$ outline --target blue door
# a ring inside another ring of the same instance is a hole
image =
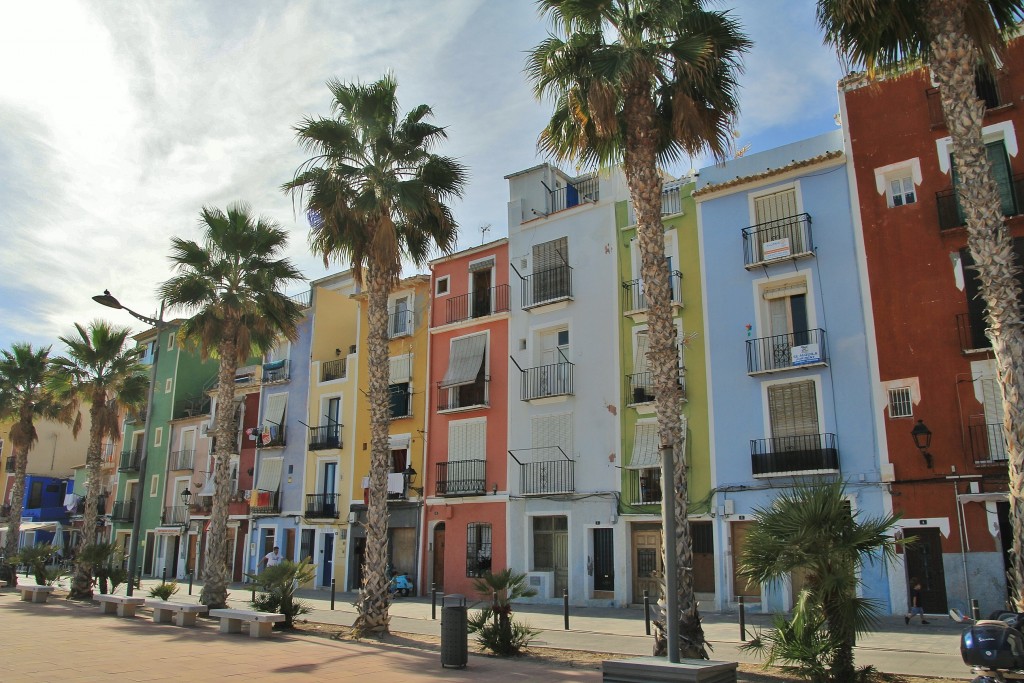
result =
[[[323,557],[321,565],[322,571],[321,585],[325,587],[329,587],[333,576],[333,557],[334,533],[328,533],[324,535],[322,551]]]

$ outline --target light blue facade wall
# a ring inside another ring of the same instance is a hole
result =
[[[740,178],[750,179],[697,198],[702,253],[710,393],[715,525],[718,559],[716,569],[718,609],[726,609],[735,604],[732,524],[751,520],[755,508],[769,505],[775,496],[798,481],[843,478],[856,512],[872,516],[883,514],[886,507],[884,484],[880,481],[878,449],[863,309],[845,156],[762,178],[756,175],[844,149],[840,131],[739,159],[700,171],[698,189]],[[772,437],[767,392],[771,384],[810,379],[816,382],[819,432],[836,434],[839,474],[753,476],[751,441]],[[802,279],[806,284],[807,329],[824,329],[828,352],[828,365],[784,368],[776,372],[748,374],[748,342],[771,336],[765,291]],[[780,191],[795,187],[799,211],[809,214],[814,256],[745,268],[743,229],[756,223],[753,197]],[[874,562],[863,569],[864,596],[878,599],[890,610],[886,567]],[[790,586],[763,587],[760,606],[767,612],[790,608]]]

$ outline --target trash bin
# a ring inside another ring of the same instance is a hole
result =
[[[441,665],[445,668],[465,668],[468,660],[468,628],[466,599],[464,595],[456,594],[442,596],[441,642]]]

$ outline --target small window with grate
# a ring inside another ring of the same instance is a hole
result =
[[[913,407],[910,387],[899,387],[888,390],[889,418],[904,418],[913,416]]]
[[[466,546],[467,550],[466,561],[466,577],[479,577],[491,570],[491,523],[468,523],[467,528],[467,537]]]

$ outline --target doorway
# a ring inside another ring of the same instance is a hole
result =
[[[321,587],[330,587],[333,576],[334,533],[325,533],[323,537],[323,546],[321,551],[323,555],[321,579]]]
[[[702,593],[715,594],[714,550],[713,527],[711,522],[691,522],[690,528],[693,558],[693,584],[695,592]]]
[[[753,528],[754,522],[746,521],[744,522],[734,522],[730,523],[733,582],[733,598],[737,600],[741,596],[759,601],[761,596],[760,586],[755,582],[748,579],[740,574],[739,566],[749,531]]]
[[[491,270],[489,267],[484,269],[478,270],[472,272],[472,317],[475,318],[490,315],[492,311],[491,290],[492,285]]]
[[[916,528],[914,529],[904,529],[904,537],[908,542],[904,547],[908,585],[908,596],[912,581],[917,578],[922,584],[921,605],[927,614],[944,614],[948,608],[941,545],[941,534],[938,528]]]
[[[445,547],[445,525],[442,521],[434,527],[433,534],[433,581],[437,590],[443,593],[444,589]]]
[[[612,528],[595,528],[593,532],[594,556],[593,566],[594,588],[595,594],[599,592],[614,592],[615,588],[614,575],[614,555],[613,532]]]
[[[663,564],[662,557],[662,541],[661,526],[657,524],[633,524],[632,529],[632,536],[631,540],[633,569],[632,586],[633,593],[632,598],[633,603],[642,603],[645,590],[653,599],[660,595],[661,586],[660,579]]]

